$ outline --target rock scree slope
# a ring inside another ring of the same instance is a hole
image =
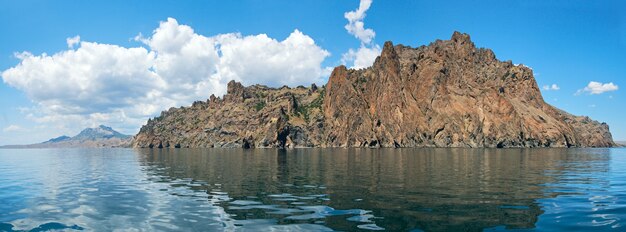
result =
[[[240,147],[244,148],[287,147],[550,147],[615,147],[608,125],[583,116],[575,116],[551,106],[544,101],[531,69],[523,65],[514,65],[511,61],[501,62],[490,49],[476,48],[469,35],[455,32],[450,40],[438,40],[426,46],[411,48],[386,42],[381,54],[370,68],[355,70],[340,66],[335,68],[325,86],[271,88],[261,85],[245,86],[235,81],[228,82],[227,94],[222,98],[212,96],[206,101],[196,101],[191,107],[171,108],[143,126],[133,140],[133,147]]]

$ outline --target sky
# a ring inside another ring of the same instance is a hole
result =
[[[343,65],[354,68],[363,68],[371,65],[385,41],[416,47],[441,39],[449,39],[454,31],[468,33],[476,46],[491,48],[498,58],[531,67],[546,102],[575,115],[586,115],[596,120],[608,123],[615,140],[626,140],[626,93],[626,13],[626,3],[619,1],[584,1],[580,0],[556,1],[419,1],[346,0],[302,1],[281,0],[271,1],[252,0],[230,1],[130,1],[120,0],[68,1],[0,0],[0,145],[37,143],[63,135],[74,135],[84,128],[105,124],[125,134],[135,134],[148,118],[156,116],[168,108],[188,105],[197,100],[206,100],[211,94],[224,95],[227,81],[236,80],[246,85],[259,83],[271,86],[325,84],[333,67]]]

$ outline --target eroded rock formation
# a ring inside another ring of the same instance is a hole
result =
[[[259,85],[244,87],[238,82],[232,81],[228,83],[227,93],[222,99],[212,95],[207,102],[197,101],[190,107],[172,108],[162,113],[159,117],[149,120],[135,137],[133,146],[140,147],[239,147],[245,148],[266,147],[308,147],[319,146],[322,142],[323,129],[322,100],[324,96],[324,89],[313,85],[307,88],[301,86],[294,88],[283,87],[277,89]]]
[[[335,68],[325,87],[270,88],[259,85],[245,87],[232,80],[223,99],[212,96],[207,102],[195,102],[191,107],[173,108],[147,123],[135,137],[133,145],[137,147],[395,147],[605,147],[615,146],[607,125],[585,117],[573,116],[544,102],[531,70],[527,67],[497,60],[490,49],[476,48],[468,35],[455,32],[450,40],[438,40],[427,46],[412,48],[386,42],[381,54],[370,69],[353,70],[340,66]]]

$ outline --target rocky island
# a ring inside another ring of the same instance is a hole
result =
[[[438,40],[426,46],[413,48],[386,42],[381,54],[370,68],[355,70],[340,66],[335,68],[325,86],[271,88],[260,85],[247,86],[231,81],[223,98],[212,96],[206,101],[198,101],[187,107],[169,109],[143,126],[133,140],[133,147],[165,148],[170,147],[239,147],[248,148],[289,147],[520,147],[615,147],[608,125],[583,116],[575,116],[547,104],[543,98],[530,68],[507,61],[499,61],[490,49],[476,48],[469,35],[455,32],[450,40]]]

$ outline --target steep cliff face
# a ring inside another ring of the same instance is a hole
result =
[[[228,84],[228,92],[223,99],[213,97],[207,102],[197,102],[191,107],[169,110],[143,127],[135,139],[134,145],[138,147],[293,147],[409,147],[424,146],[447,147],[601,147],[614,146],[608,126],[585,117],[574,116],[545,103],[530,69],[522,65],[498,61],[491,50],[475,47],[468,35],[455,32],[450,40],[434,42],[427,46],[413,48],[385,43],[382,53],[370,68],[350,71],[343,66],[335,68],[325,88],[287,88],[273,89],[258,85],[245,88],[235,81]]]
[[[377,58],[372,68],[361,70],[348,70],[344,67],[337,67],[329,79],[324,107],[327,136],[326,141],[328,146],[372,146],[395,147],[420,146],[457,147],[535,147],[612,146],[613,142],[607,126],[583,117],[576,117],[555,108],[545,103],[530,69],[522,65],[516,66],[509,62],[498,61],[490,49],[477,49],[466,34],[455,32],[451,40],[437,42],[415,49],[402,46],[394,46],[389,42],[385,43],[381,56]]]

